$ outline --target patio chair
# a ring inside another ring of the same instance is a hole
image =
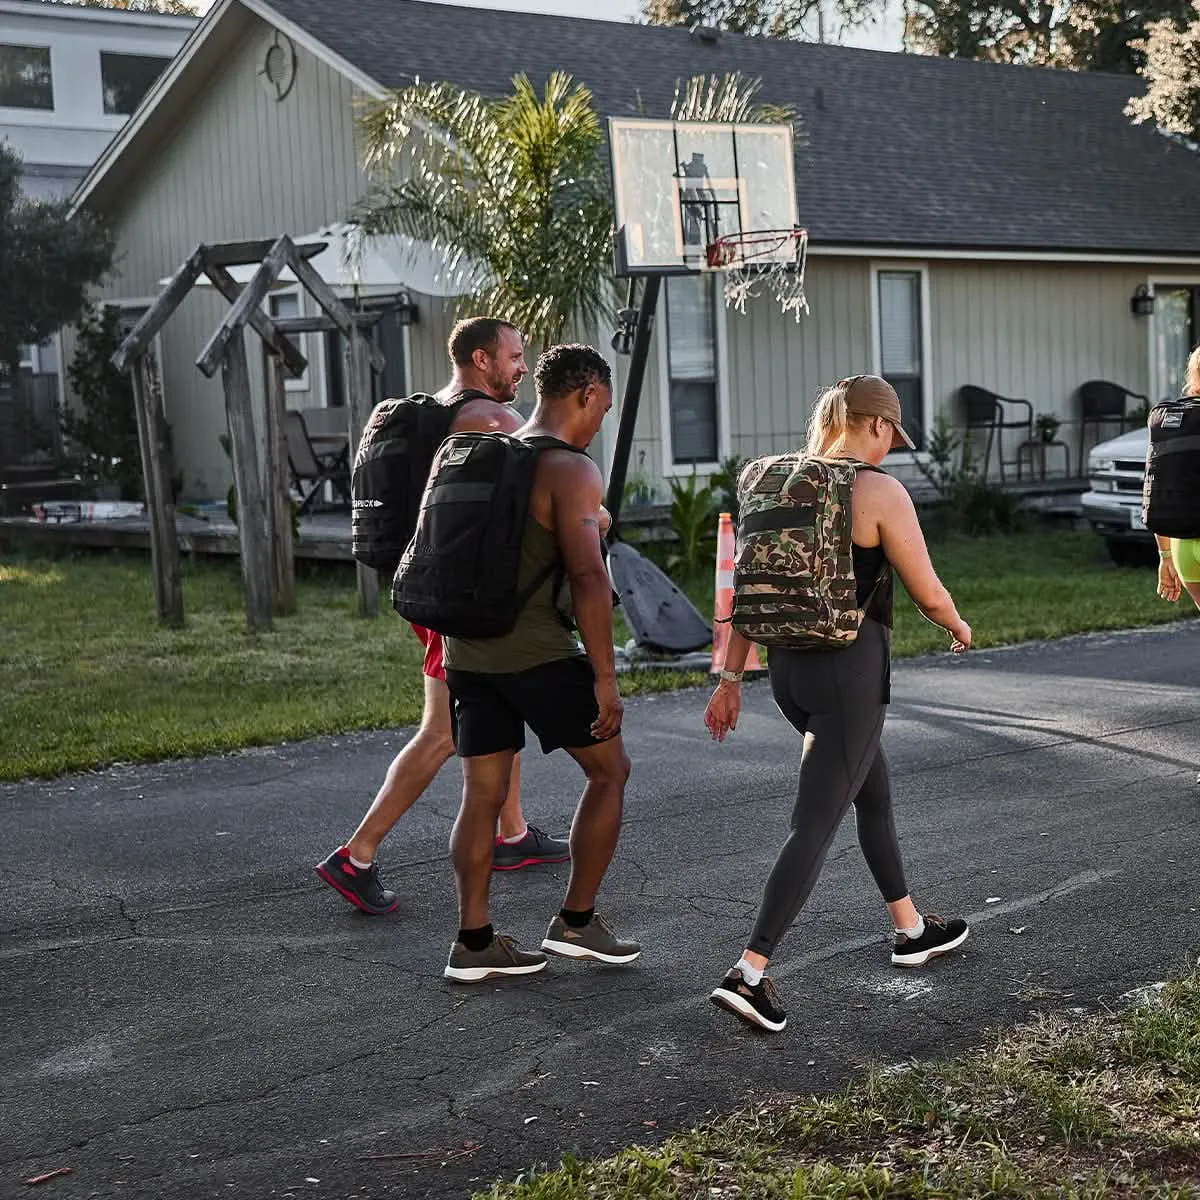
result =
[[[327,452],[316,451],[301,411],[290,410],[285,415],[285,431],[292,482],[301,496],[299,513],[304,515],[320,497],[325,484],[329,483],[348,505],[351,501],[349,482],[349,443]]]
[[[992,445],[996,445],[1000,482],[1002,486],[1005,481],[1005,461],[1003,457],[1003,431],[1009,429],[1025,431],[1023,441],[1032,440],[1033,408],[1028,400],[1005,397],[978,386],[964,385],[958,389],[957,396],[965,412],[965,424],[967,435],[964,441],[964,455],[972,431],[985,431],[986,437],[983,458],[983,478],[986,483],[989,474]],[[1010,415],[1005,406],[1010,406],[1017,411]]]
[[[1096,441],[1104,440],[1100,436],[1103,426],[1117,424],[1119,434],[1142,423],[1142,418],[1130,416],[1127,410],[1127,401],[1131,398],[1147,403],[1147,396],[1132,391],[1118,384],[1103,380],[1089,380],[1079,386],[1076,392],[1080,405],[1079,463],[1085,463],[1084,453],[1087,425],[1096,427]]]

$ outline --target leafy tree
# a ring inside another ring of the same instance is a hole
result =
[[[184,0],[47,0],[51,3],[68,4],[76,6],[133,11],[154,12],[175,15],[197,16],[198,11],[195,5]]]
[[[22,345],[39,345],[63,325],[73,323],[83,310],[87,288],[101,281],[111,268],[114,251],[112,236],[96,218],[85,212],[69,216],[69,200],[39,201],[26,199],[20,191],[21,160],[13,151],[0,145],[0,280],[0,370],[15,375]]]
[[[1181,28],[1169,19],[1151,23],[1137,48],[1145,54],[1146,62],[1140,73],[1146,79],[1147,89],[1144,94],[1131,100],[1127,111],[1137,122],[1152,121],[1162,130],[1178,134],[1195,141],[1200,141],[1200,0],[1194,0],[1191,9],[1191,22]]]
[[[1149,23],[1162,18],[1179,24],[1190,9],[1190,0],[1150,0],[1135,6],[1124,0],[906,0],[905,43],[911,50],[944,56],[985,59],[992,61],[1132,73],[1142,65],[1145,55],[1139,45]]]
[[[123,340],[122,315],[115,306],[87,307],[78,322],[76,348],[67,376],[78,402],[78,409],[62,414],[62,430],[71,443],[70,463],[88,480],[115,482],[120,488],[120,499],[133,500],[141,498],[143,483],[132,380],[129,374],[115,370],[110,360]]]
[[[710,26],[736,33],[777,38],[801,38],[808,18],[820,14],[821,0],[642,0],[642,16],[647,23],[655,25]],[[861,24],[883,6],[878,0],[834,0],[834,7],[844,25]]]

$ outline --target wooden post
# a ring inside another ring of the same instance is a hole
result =
[[[373,381],[370,344],[359,325],[354,324],[349,339],[349,385],[348,390],[349,448],[352,456],[357,448],[373,405]],[[356,576],[359,616],[376,617],[379,611],[379,579],[376,570],[358,562]]]
[[[167,440],[167,431],[156,367],[148,352],[143,352],[134,360],[132,378],[147,511],[150,525],[152,567],[154,578],[157,614],[160,623],[170,627],[183,627],[184,619],[179,549],[171,477],[172,466]]]
[[[285,363],[280,355],[272,352],[263,344],[264,386],[267,442],[266,473],[269,521],[276,611],[282,615],[295,613],[296,607],[292,505],[289,491],[288,460],[285,426]]]
[[[272,628],[271,553],[267,530],[266,509],[258,466],[244,328],[239,326],[225,336],[221,365],[236,487],[241,564],[248,627],[254,631],[267,631]]]

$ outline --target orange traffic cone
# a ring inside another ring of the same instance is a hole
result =
[[[731,513],[721,513],[719,519],[715,587],[712,660],[711,672],[715,673],[722,669],[731,628],[729,621],[733,608],[735,537]],[[752,642],[745,666],[745,671],[758,671],[762,669],[757,656],[756,648]]]

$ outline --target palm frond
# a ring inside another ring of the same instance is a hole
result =
[[[495,100],[443,84],[415,84],[365,108],[359,121],[369,188],[351,214],[367,233],[400,233],[426,241],[445,252],[452,272],[468,260],[481,266],[486,277],[466,298],[472,307],[512,322],[543,345],[559,340],[570,321],[595,322],[610,311],[612,212],[601,154],[605,136],[586,89],[558,71],[551,76],[540,96],[526,76],[515,77],[511,94]]]
[[[757,98],[762,86],[761,79],[748,77],[739,72],[729,72],[722,75],[696,75],[685,81],[677,81],[671,112],[676,121],[704,121],[708,122],[793,124],[798,122],[798,114],[791,106],[762,103]]]

